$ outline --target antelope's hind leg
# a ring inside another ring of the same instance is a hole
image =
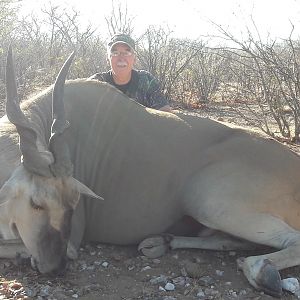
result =
[[[266,293],[279,298],[282,294],[282,288],[281,277],[279,271],[280,270],[295,266],[300,265],[300,232],[286,226],[285,230],[277,234],[279,235],[274,239],[276,243],[270,242],[275,247],[281,249],[281,250],[271,253],[263,255],[253,256],[241,259],[237,262],[241,270],[242,269],[244,274],[252,286],[253,286],[257,289],[262,290]]]
[[[236,214],[231,214],[231,218],[230,222],[222,222],[218,224],[217,219],[213,220],[217,228],[222,228],[226,232],[254,243],[271,247],[279,250],[279,251],[257,256],[251,256],[239,261],[239,266],[251,285],[257,289],[261,290],[270,295],[277,297],[282,296],[282,285],[279,270],[295,266],[300,265],[300,232],[291,227],[281,219],[270,214],[253,212],[248,211],[240,215]]]
[[[139,249],[143,254],[152,258],[163,255],[168,249],[191,248],[195,248],[211,250],[237,250],[256,249],[261,245],[268,246],[280,250],[272,253],[244,258],[238,261],[239,266],[251,285],[257,289],[261,290],[270,295],[277,297],[282,296],[282,285],[279,270],[295,266],[300,265],[300,232],[292,228],[279,218],[266,214],[251,214],[249,213],[242,216],[238,223],[244,226],[234,226],[235,222],[230,222],[219,224],[215,223],[216,227],[223,227],[226,232],[230,232],[231,236],[218,231],[208,236],[192,237],[181,237],[169,235],[154,236],[146,239],[140,243]],[[235,238],[232,236],[240,236],[242,239]]]

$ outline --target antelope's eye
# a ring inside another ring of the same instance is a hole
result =
[[[42,206],[38,205],[35,203],[34,202],[32,198],[30,199],[30,203],[31,207],[35,210],[38,210],[39,211],[44,209]]]

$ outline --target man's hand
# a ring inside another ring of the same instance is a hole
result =
[[[172,112],[172,110],[170,106],[171,105],[166,105],[162,107],[158,110],[169,112]]]

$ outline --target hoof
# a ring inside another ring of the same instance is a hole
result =
[[[146,256],[150,258],[157,258],[167,253],[170,248],[170,241],[172,240],[172,236],[170,235],[162,235],[158,236],[155,236],[148,238],[144,240],[139,244],[138,249],[140,251]]]
[[[256,280],[257,280],[258,287],[265,292],[265,293],[275,297],[280,298],[282,295],[282,288],[281,279],[280,275],[278,271],[269,259],[264,259],[264,264],[259,272]]]
[[[244,273],[251,285],[269,295],[280,298],[282,295],[282,289],[281,278],[279,273],[272,262],[268,259],[259,259],[256,257],[250,257],[239,261],[238,264],[243,270]]]

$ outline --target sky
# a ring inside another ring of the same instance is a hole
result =
[[[127,4],[128,14],[134,18],[134,34],[137,36],[143,33],[146,28],[151,25],[160,26],[168,26],[176,37],[196,39],[209,35],[217,35],[217,29],[212,23],[220,25],[228,31],[239,37],[247,36],[246,28],[249,28],[255,35],[255,29],[251,20],[253,20],[262,38],[269,36],[277,39],[284,38],[288,38],[292,29],[291,23],[296,26],[292,37],[297,38],[300,34],[300,0],[152,0],[148,1],[142,0],[121,0],[123,8]],[[38,15],[43,7],[49,7],[49,3],[68,9],[72,7],[80,13],[82,22],[90,22],[92,26],[97,27],[100,34],[106,26],[105,20],[105,16],[109,16],[112,10],[112,0],[23,0],[21,10],[21,15],[27,15],[32,12]],[[113,1],[117,4],[117,0]]]

